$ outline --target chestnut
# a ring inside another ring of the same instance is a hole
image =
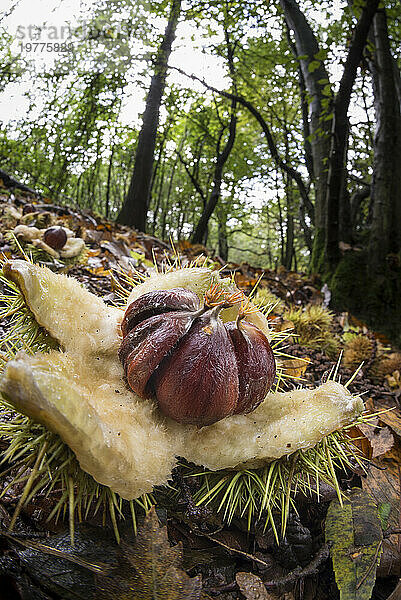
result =
[[[43,235],[43,240],[47,245],[55,250],[59,250],[66,244],[67,240],[67,234],[63,227],[53,227],[46,229]]]
[[[119,354],[130,389],[142,398],[154,398],[163,414],[180,423],[202,426],[209,425],[233,414],[247,413],[253,410],[261,403],[272,384],[275,376],[275,361],[268,339],[262,331],[252,324],[245,321],[246,315],[251,311],[241,292],[229,295],[215,285],[205,294],[203,306],[195,293],[183,288],[153,291],[143,295],[128,306],[121,325],[123,340],[119,350]],[[242,301],[236,322],[224,323],[219,315],[220,311]]]
[[[22,214],[25,215],[31,213],[36,212],[36,208],[31,204],[27,204],[24,204],[22,210]]]

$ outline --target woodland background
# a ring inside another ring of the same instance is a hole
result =
[[[187,240],[205,245],[224,261],[247,262],[266,268],[284,267],[318,273],[330,287],[334,307],[351,310],[399,342],[401,328],[400,295],[401,201],[401,151],[400,6],[397,1],[311,2],[248,0],[181,0],[152,2],[116,0],[83,4],[79,15],[67,15],[68,35],[52,24],[51,11],[45,28],[40,23],[18,28],[9,26],[18,3],[13,3],[1,19],[1,98],[10,104],[22,102],[20,112],[0,122],[0,165],[3,170],[59,203],[90,210],[164,239]],[[195,73],[185,55],[200,52],[207,68]],[[41,63],[41,58],[50,52],[53,60]]]

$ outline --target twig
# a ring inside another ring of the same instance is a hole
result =
[[[324,563],[329,557],[330,553],[330,549],[328,544],[324,544],[319,550],[310,563],[304,568],[299,567],[292,571],[286,576],[276,580],[262,581],[267,588],[284,586],[290,583],[294,583],[300,579],[316,574],[318,572],[320,565]],[[235,591],[238,587],[236,582],[231,583],[213,588],[208,588],[208,592],[217,594],[224,591]],[[236,550],[233,551],[243,554],[247,554]],[[258,559],[258,562],[265,562]],[[251,560],[255,560],[254,556]]]
[[[197,531],[193,532],[208,539],[221,546],[230,552],[233,552],[242,556],[248,560],[258,563],[265,567],[270,567],[271,565],[265,561],[253,555],[227,545],[210,535],[202,532]]]
[[[277,580],[265,581],[263,582],[266,587],[276,587],[295,582],[300,579],[309,576],[314,575],[318,572],[320,565],[324,563],[329,557],[330,553],[330,549],[328,544],[324,544],[319,550],[310,563],[302,569],[298,568],[292,571],[286,576]]]

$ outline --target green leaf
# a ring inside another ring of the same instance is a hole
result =
[[[322,92],[323,95],[327,96],[331,96],[332,94],[332,92],[330,84],[326,84],[323,89]]]
[[[337,585],[340,591],[340,600],[369,600],[374,586],[378,561],[381,553],[383,536],[377,507],[371,497],[363,491],[355,488],[341,506],[338,499],[332,500],[327,514],[325,531],[327,543],[331,544],[331,553]]]
[[[325,59],[327,55],[327,51],[325,49],[321,48],[320,48],[318,52],[314,55],[314,57],[316,60],[320,60],[320,61]]]
[[[317,70],[320,66],[321,62],[317,60],[313,60],[309,63],[308,67],[308,71],[311,73],[312,73]]]
[[[382,527],[383,530],[387,529],[388,525],[388,522],[391,510],[391,504],[387,502],[383,502],[385,503],[381,503],[378,507],[378,512]]]

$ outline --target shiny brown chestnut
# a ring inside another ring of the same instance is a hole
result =
[[[272,384],[275,376],[275,361],[268,339],[260,329],[245,320],[245,316],[251,312],[241,293],[229,294],[214,286],[205,295],[203,307],[194,292],[181,288],[149,292],[131,303],[125,313],[122,323],[123,340],[119,352],[129,387],[141,398],[155,398],[162,413],[180,423],[202,426],[209,425],[230,415],[247,413],[253,410],[261,403]],[[222,309],[232,306],[242,300],[241,307],[236,322],[223,323],[219,314]]]
[[[61,227],[51,227],[46,230],[43,235],[43,241],[49,246],[55,250],[59,250],[66,244],[67,240],[67,235],[65,230]]]

